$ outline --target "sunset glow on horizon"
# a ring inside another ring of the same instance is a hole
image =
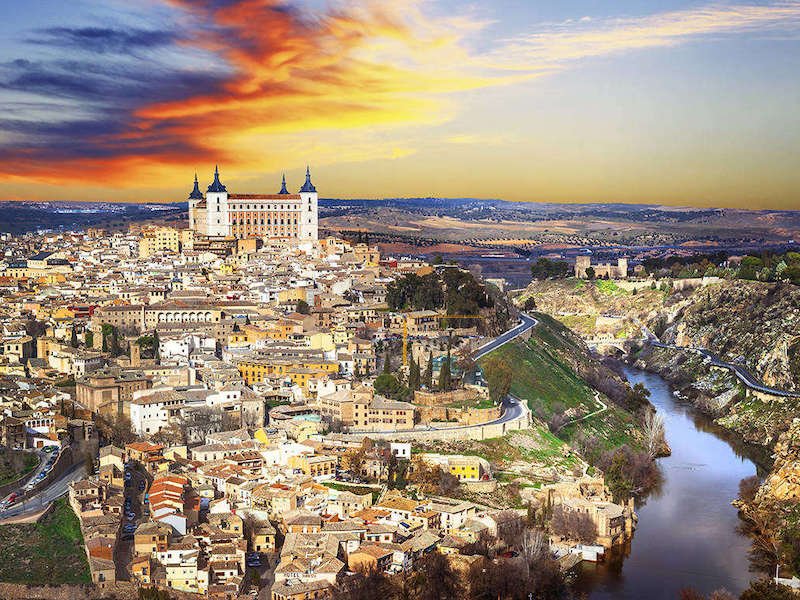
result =
[[[196,170],[203,187],[219,163],[223,181],[238,192],[277,192],[282,172],[296,189],[309,163],[321,197],[471,197],[540,202],[626,202],[695,206],[800,209],[800,43],[800,1],[709,3],[630,1],[607,3],[604,12],[594,3],[497,2],[483,7],[451,0],[347,1],[324,5],[315,0],[286,3],[268,0],[139,0],[120,2],[42,0],[15,11],[2,25],[0,173],[5,185],[0,200],[71,200],[173,202],[186,200]]]

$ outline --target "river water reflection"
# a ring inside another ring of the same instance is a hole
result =
[[[763,465],[763,451],[743,444],[690,405],[673,396],[666,382],[659,376],[629,369],[626,373],[631,385],[642,382],[651,392],[650,400],[665,419],[666,436],[673,455],[658,460],[664,482],[638,504],[639,525],[632,541],[624,548],[608,555],[604,564],[582,563],[575,583],[577,591],[584,592],[590,599],[676,599],[681,587],[691,587],[705,593],[724,587],[737,595],[748,586],[753,573],[748,570],[749,539],[736,531],[738,522],[737,510],[729,504],[737,496],[739,480],[757,472],[756,461]]]

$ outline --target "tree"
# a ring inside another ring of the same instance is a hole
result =
[[[411,361],[409,366],[408,387],[412,392],[420,389],[421,378],[419,366],[412,354]]]
[[[296,311],[301,314],[307,315],[311,315],[311,310],[309,304],[304,300],[300,299],[296,304]]]
[[[589,514],[583,512],[567,510],[562,505],[558,505],[553,508],[552,517],[550,527],[554,534],[573,540],[576,540],[582,543],[595,543],[598,533],[596,525]]]
[[[143,587],[139,588],[138,594],[139,600],[170,600],[171,596],[167,590],[161,590],[154,586],[152,587]]]
[[[459,576],[450,564],[449,559],[438,551],[433,551],[420,560],[419,571],[422,583],[417,600],[460,600],[463,596],[463,590]]]
[[[160,361],[160,339],[157,330],[154,330],[152,338],[153,338],[153,354],[156,361]]]
[[[403,400],[408,396],[409,390],[392,374],[384,373],[377,377],[373,385],[375,392],[390,399]]]
[[[390,354],[388,348],[387,349],[385,353],[383,367],[383,373],[386,374],[390,374],[391,370],[390,359]]]
[[[490,357],[485,363],[483,369],[483,373],[488,385],[490,397],[494,402],[500,402],[507,396],[510,391],[513,378],[513,373],[511,368],[505,360],[499,357]]]
[[[775,582],[771,579],[760,579],[751,582],[750,587],[743,592],[740,596],[740,600],[797,600],[797,596],[790,587]]]
[[[394,583],[381,571],[375,569],[367,571],[356,572],[351,575],[343,575],[339,577],[331,590],[332,600],[383,600],[395,597],[396,589]]]
[[[99,432],[103,438],[116,446],[121,447],[137,439],[137,435],[133,433],[130,419],[123,414],[117,414],[110,415],[101,415],[99,414],[95,416],[95,424]]]
[[[594,268],[590,266],[586,269],[585,274],[585,278],[591,280],[595,279],[596,273],[594,269]]]
[[[746,503],[749,504],[753,502],[760,487],[760,479],[756,474],[748,477],[741,479],[739,483],[739,498]]]
[[[429,355],[424,376],[424,382],[427,389],[430,390],[432,389],[433,381],[433,358],[432,351],[429,351]]]
[[[444,392],[449,391],[450,387],[451,372],[450,365],[450,356],[449,351],[445,358],[442,362],[439,374],[438,385],[438,390]]]
[[[610,466],[606,472],[605,477],[606,484],[612,493],[614,502],[621,503],[627,501],[631,494],[633,484],[628,474],[628,470],[630,463],[626,454],[622,452],[616,452],[613,457]]]
[[[444,291],[438,276],[435,272],[422,276],[411,273],[394,281],[387,286],[386,301],[392,310],[399,310],[410,307],[419,310],[430,310],[441,308],[444,304]]]
[[[440,391],[449,391],[451,384],[451,338],[448,338],[448,345],[446,357],[440,369],[438,385]]]
[[[45,335],[47,331],[47,322],[33,319],[32,319],[25,322],[25,328],[27,335],[36,338],[41,337]]]
[[[552,261],[541,256],[531,267],[531,274],[533,278],[541,280],[551,278],[557,278],[564,277],[569,273],[570,269],[569,264],[564,261]]]
[[[119,356],[120,352],[121,352],[119,344],[118,332],[116,327],[109,324],[103,324],[101,329],[102,335],[102,348],[103,352],[109,352],[112,357]]]
[[[755,280],[759,271],[763,268],[764,265],[762,259],[752,256],[746,256],[741,259],[739,274],[739,279]]]
[[[84,336],[86,345],[88,348],[92,348],[93,346],[94,337],[94,333],[90,331],[86,331]]]
[[[75,325],[73,325],[71,335],[71,346],[76,349],[79,345],[77,331],[77,329]]]
[[[535,299],[533,296],[529,296],[524,302],[523,306],[523,310],[526,312],[534,311],[537,308]]]
[[[150,438],[152,442],[165,445],[166,446],[185,445],[187,443],[186,430],[177,423],[170,423],[154,434]]]
[[[659,454],[664,446],[665,442],[665,436],[664,419],[662,415],[654,410],[648,410],[645,416],[642,428],[644,437],[645,447],[651,459],[656,458]]]

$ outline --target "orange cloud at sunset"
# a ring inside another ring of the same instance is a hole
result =
[[[138,0],[129,7],[138,20],[152,12],[160,16],[131,25],[38,27],[16,39],[10,59],[0,63],[0,95],[7,110],[0,118],[0,175],[6,183],[5,197],[84,200],[137,200],[182,201],[196,168],[203,180],[218,162],[225,177],[241,186],[274,184],[276,172],[298,170],[308,164],[327,177],[325,195],[448,195],[546,201],[605,201],[749,205],[762,194],[783,207],[791,203],[799,184],[791,159],[797,144],[791,100],[797,85],[783,74],[795,71],[791,53],[761,50],[759,44],[791,44],[800,29],[800,0],[662,7],[655,2],[649,14],[615,14],[559,16],[572,10],[558,3],[510,3],[495,8],[458,5],[454,0],[341,0],[321,10],[313,0]],[[742,35],[750,45],[740,48],[731,42]]]
[[[18,181],[76,184],[99,179],[106,185],[130,186],[184,182],[191,167],[176,170],[178,166],[224,162],[230,174],[238,169],[265,168],[263,148],[249,143],[268,135],[312,130],[373,128],[408,122],[433,123],[441,120],[449,105],[440,95],[499,83],[504,76],[486,73],[460,45],[464,35],[483,26],[466,19],[435,19],[423,14],[421,2],[407,2],[403,6],[374,2],[357,8],[343,9],[309,18],[279,2],[268,0],[242,0],[218,4],[171,0],[185,12],[194,29],[179,42],[181,46],[201,49],[217,56],[229,68],[229,74],[214,88],[199,88],[170,101],[143,104],[132,109],[130,118],[121,131],[93,136],[90,141],[101,149],[125,148],[124,155],[74,158],[67,156],[53,162],[40,160],[35,150],[17,152],[5,162],[6,175]],[[288,158],[284,156],[271,167],[279,168]]]

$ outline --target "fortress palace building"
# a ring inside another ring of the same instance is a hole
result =
[[[318,194],[311,181],[310,172],[307,167],[305,183],[296,194],[288,193],[284,176],[280,191],[276,194],[230,194],[220,180],[218,167],[216,168],[213,181],[208,187],[205,196],[200,190],[196,175],[193,189],[189,196],[189,228],[198,234],[210,237],[220,237],[241,239],[250,237],[273,238],[295,238],[301,240],[318,240]]]

